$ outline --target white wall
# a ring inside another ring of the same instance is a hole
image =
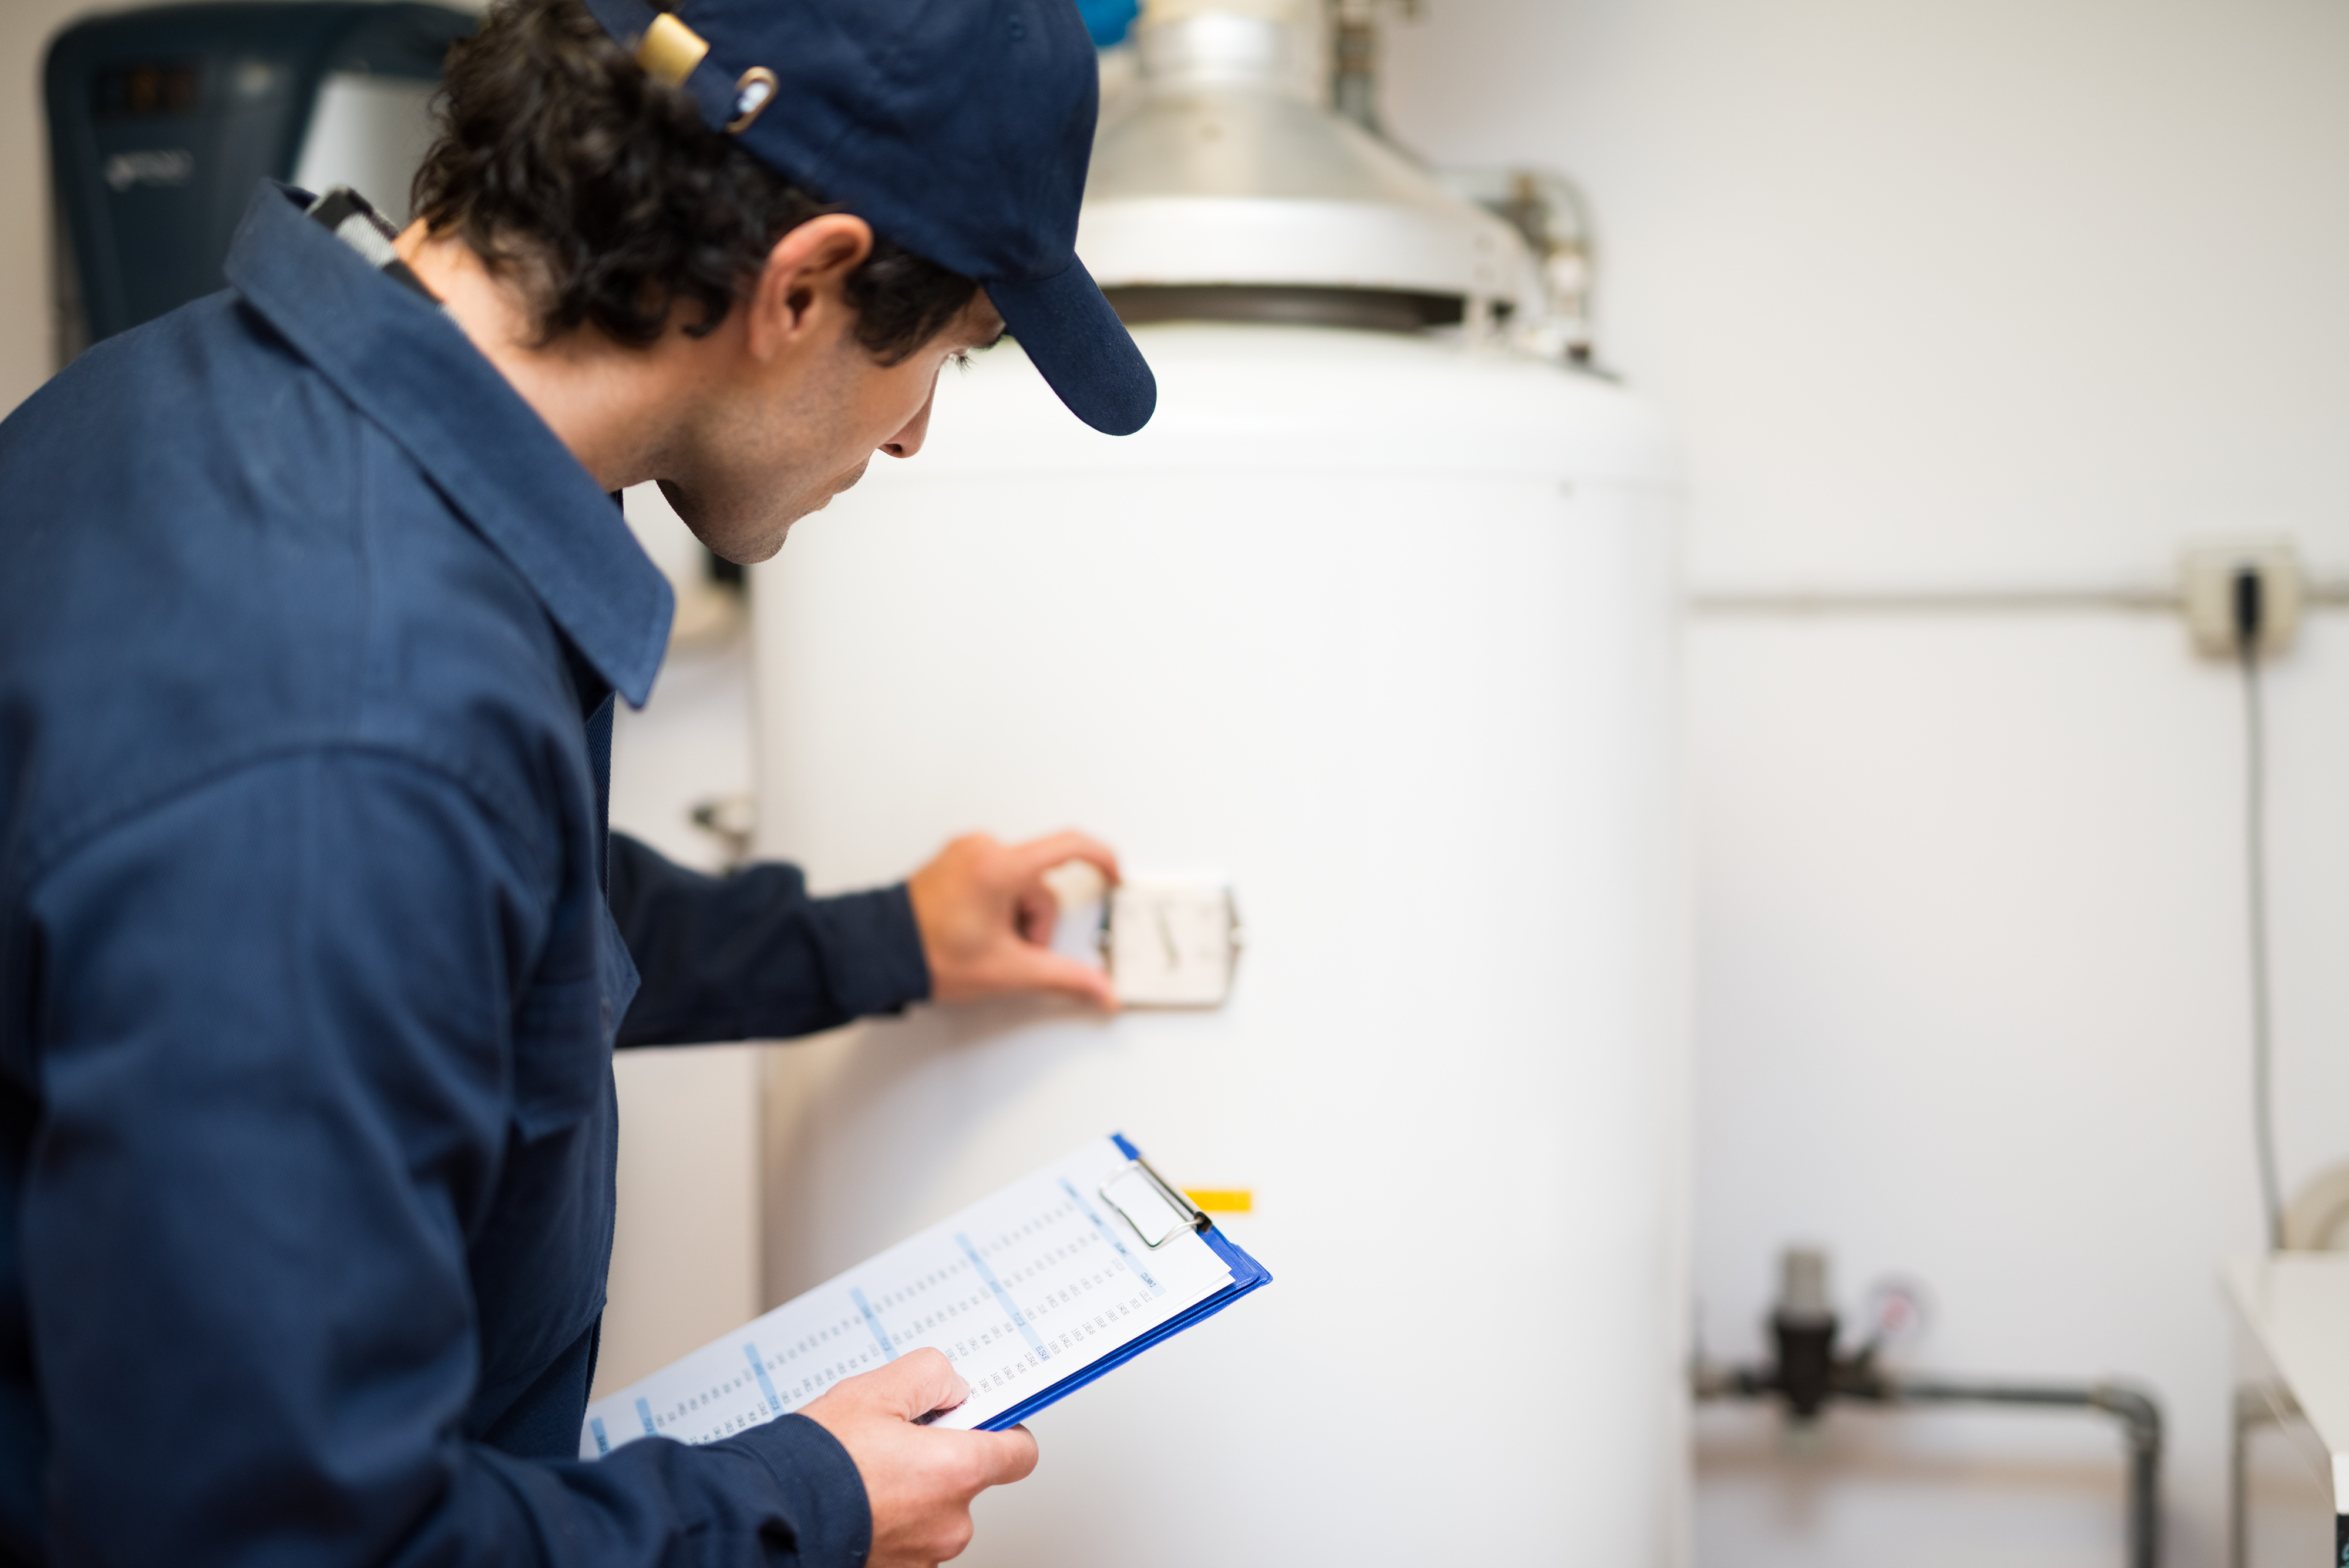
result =
[[[1887,4],[1838,0],[1428,0],[1426,20],[1391,34],[1390,122],[1440,162],[1547,161],[1585,182],[1599,221],[1601,351],[1670,408],[1692,454],[1692,575],[1699,590],[2158,585],[2187,536],[2286,530],[2322,565],[2349,566],[2349,11],[2299,0]],[[2227,672],[2196,665],[2166,619],[2082,615],[1698,619],[1691,631],[1700,909],[1696,1276],[1709,1350],[1757,1355],[1775,1249],[1797,1239],[1832,1246],[1847,1302],[1886,1271],[1920,1275],[1940,1309],[1912,1363],[1953,1373],[2142,1376],[2160,1391],[2172,1423],[2170,1564],[2220,1561],[2227,1345],[2211,1264],[2259,1240],[2249,1141],[2239,701]],[[2092,1418],[2054,1416],[1845,1417],[1806,1460],[1747,1411],[1709,1410],[1700,1421],[1700,1564],[2116,1562],[2118,1443]],[[2273,676],[2275,918],[2286,1185],[2349,1150],[2349,623],[2326,620]]]

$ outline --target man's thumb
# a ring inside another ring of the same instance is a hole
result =
[[[1118,1005],[1112,981],[1102,969],[1078,959],[1044,949],[1030,947],[1021,955],[1019,982],[1026,989],[1059,992],[1083,1000],[1112,1012]]]
[[[968,1393],[968,1385],[943,1353],[926,1346],[906,1354],[874,1373],[875,1391],[888,1409],[908,1420],[960,1404]]]

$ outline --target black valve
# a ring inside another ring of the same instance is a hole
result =
[[[1815,1249],[1790,1248],[1782,1254],[1780,1295],[1769,1320],[1776,1354],[1771,1381],[1793,1421],[1805,1424],[1815,1422],[1832,1396],[1866,1397],[1873,1382],[1871,1346],[1843,1361],[1836,1354],[1840,1323],[1829,1302],[1826,1253]]]

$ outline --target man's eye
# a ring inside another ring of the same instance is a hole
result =
[[[961,369],[968,370],[971,365],[971,360],[968,353],[964,351],[958,351],[952,355],[952,362]]]

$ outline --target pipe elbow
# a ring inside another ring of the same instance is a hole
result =
[[[2091,1389],[2091,1404],[2120,1419],[2127,1426],[2131,1447],[2147,1454],[2158,1454],[2162,1445],[2162,1419],[2158,1405],[2149,1394],[2124,1384],[2101,1382]]]

